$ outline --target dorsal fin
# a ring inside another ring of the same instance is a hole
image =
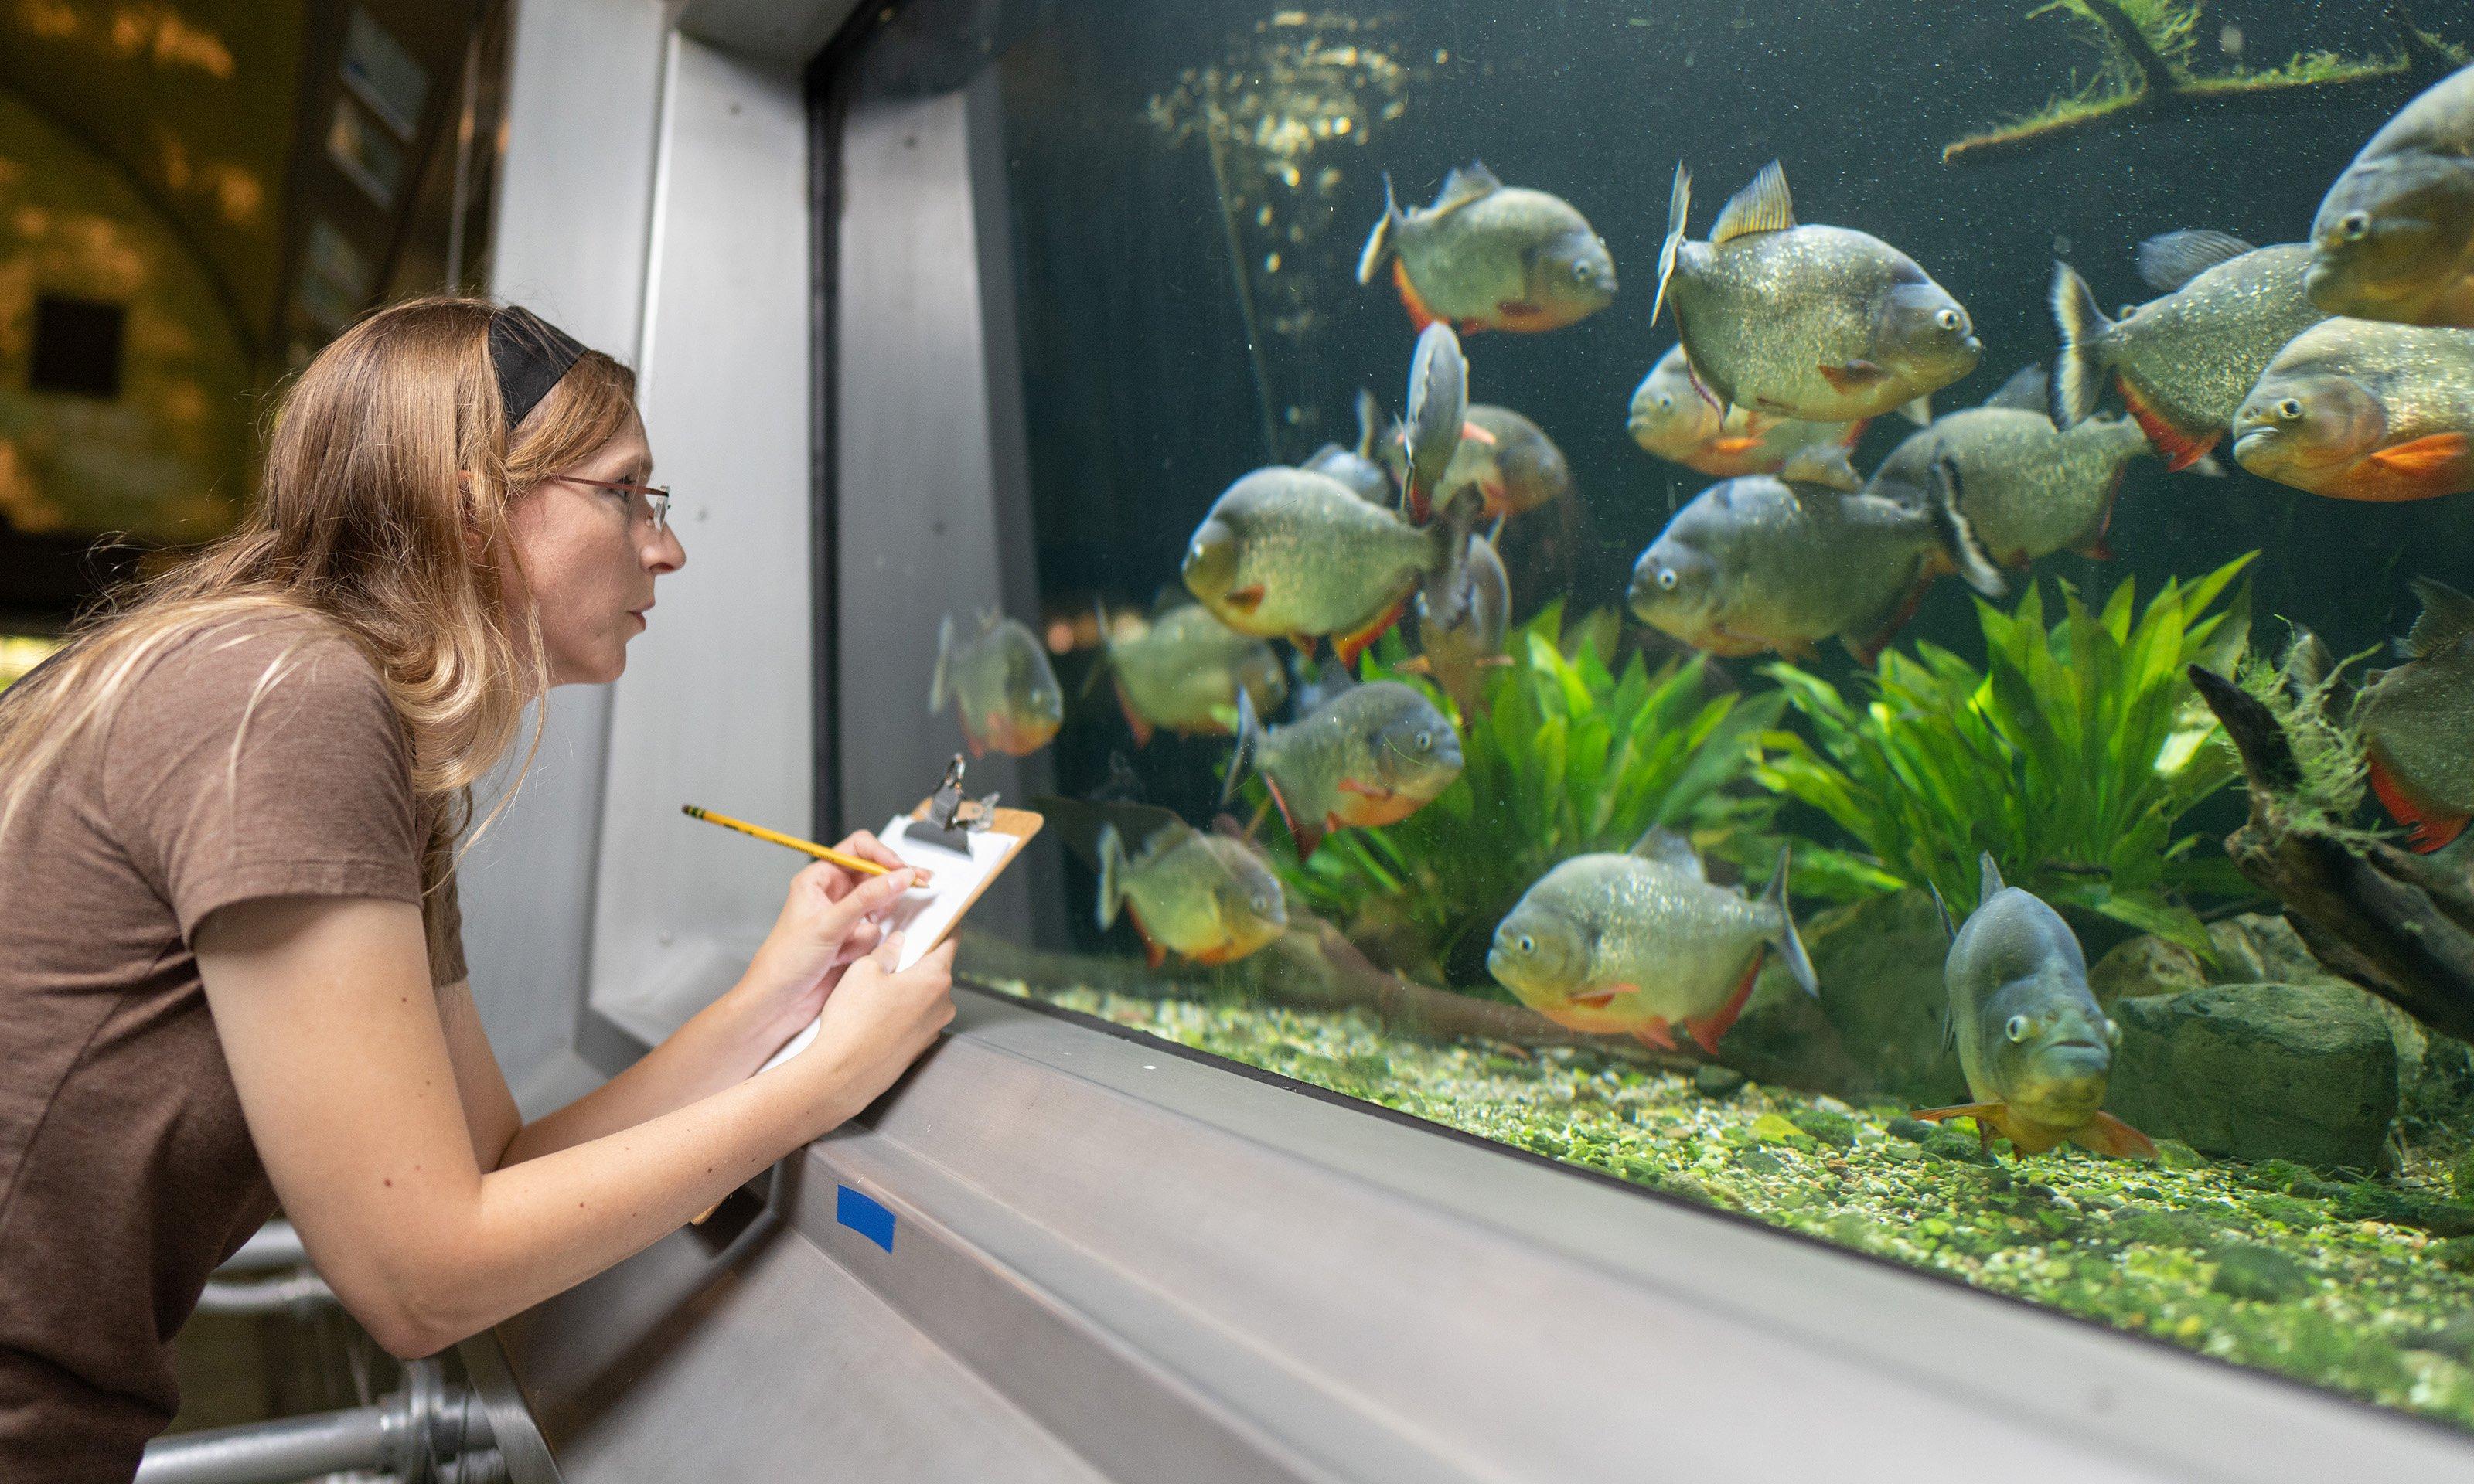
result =
[[[1468,166],[1455,168],[1447,174],[1436,199],[1428,208],[1429,214],[1439,216],[1460,208],[1503,188],[1502,182],[1481,162],[1473,161]]]
[[[2028,363],[2015,372],[1981,405],[1985,407],[2048,414],[2050,406],[2049,372],[2043,363]]]
[[[2141,278],[2161,293],[2174,293],[2201,273],[2255,250],[2252,244],[2223,232],[2206,229],[2185,229],[2159,234],[2143,241],[2136,250],[2136,263]]]
[[[1740,236],[1793,228],[1796,225],[1788,188],[1780,163],[1775,159],[1763,167],[1749,183],[1727,203],[1713,225],[1710,240],[1713,248]]]
[[[1702,864],[1687,838],[1662,826],[1654,826],[1636,842],[1628,852],[1636,857],[1680,871],[1697,879],[1707,880]]]
[[[2402,643],[2409,657],[2415,658],[2426,658],[2474,634],[2474,598],[2430,578],[2415,578],[2409,585],[2423,604],[2423,614]]]
[[[1990,851],[1986,850],[1980,856],[1979,906],[2006,887],[1999,868]]]

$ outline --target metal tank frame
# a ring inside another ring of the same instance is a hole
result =
[[[948,1040],[873,1110],[736,1195],[721,1213],[465,1347],[467,1364],[513,1478],[1178,1480],[1907,1479],[1991,1471],[2023,1482],[2432,1476],[2474,1463],[2474,1444],[2452,1431],[1708,1210],[1077,1017],[967,990]],[[640,366],[647,423],[691,554],[621,682],[552,700],[530,782],[465,863],[468,941],[485,1018],[529,1113],[612,1074],[734,976],[770,917],[789,862],[678,819],[683,800],[823,830],[880,818],[923,792],[944,743],[913,707],[940,610],[1032,599],[1010,278],[987,83],[854,108],[837,92],[830,50],[852,0],[529,0],[518,10],[495,286]],[[1019,872],[1011,895],[979,911],[1032,935],[1062,892]],[[991,766],[973,779],[1018,797],[1036,774]]]

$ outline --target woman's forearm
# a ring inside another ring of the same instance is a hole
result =
[[[599,1088],[520,1129],[497,1159],[497,1168],[504,1169],[654,1120],[743,1082],[788,1038],[776,1023],[761,1020],[748,996],[735,991],[719,997],[638,1061]]]

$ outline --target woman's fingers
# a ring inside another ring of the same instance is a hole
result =
[[[883,928],[874,920],[862,920],[852,927],[844,937],[837,956],[837,964],[847,965],[868,956],[879,946]]]
[[[889,868],[898,868],[905,864],[901,858],[869,830],[858,830],[837,845],[837,849],[844,853],[860,856]]]
[[[849,890],[821,914],[818,924],[821,935],[836,942],[841,940],[860,923],[890,906],[911,883],[914,873],[905,868],[862,881]]]

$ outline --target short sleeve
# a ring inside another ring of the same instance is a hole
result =
[[[172,908],[183,941],[193,943],[198,922],[219,908],[251,899],[293,896],[361,897],[422,902],[421,858],[407,753],[394,708],[371,661],[320,619],[289,614],[212,623],[181,639],[145,671],[114,716],[102,756],[104,806],[123,849]]]
[[[424,903],[424,922],[433,987],[442,989],[469,978],[469,968],[464,950],[457,877],[450,872]]]

